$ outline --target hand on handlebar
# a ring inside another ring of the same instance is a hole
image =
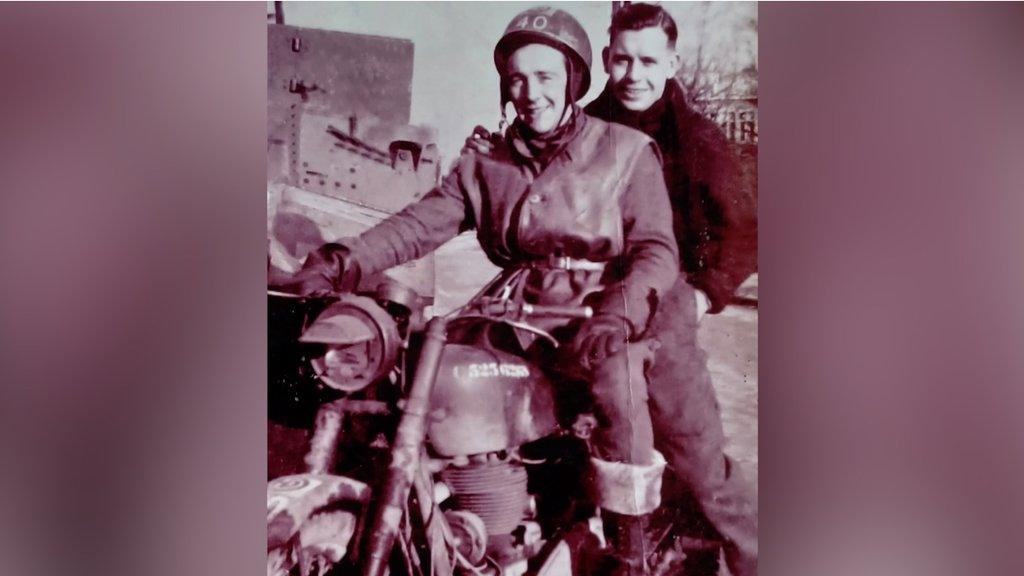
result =
[[[359,282],[360,274],[358,265],[351,260],[349,249],[338,244],[326,244],[317,250],[310,253],[303,264],[302,268],[284,283],[289,291],[304,297],[321,297],[355,290]]]
[[[571,350],[585,371],[591,371],[606,358],[620,352],[625,349],[629,336],[629,326],[626,320],[617,316],[605,315],[600,315],[582,324],[573,341]]]
[[[334,287],[334,283],[330,277],[331,271],[329,267],[318,262],[308,266],[304,265],[302,269],[293,276],[292,291],[304,297],[320,297],[327,296],[335,292]]]

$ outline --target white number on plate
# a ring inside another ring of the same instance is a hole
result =
[[[499,377],[524,378],[529,377],[529,370],[527,366],[518,364],[480,363],[468,364],[468,378],[486,378]]]

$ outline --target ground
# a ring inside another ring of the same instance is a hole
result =
[[[709,366],[722,411],[724,427],[728,442],[727,452],[737,460],[756,488],[758,473],[758,317],[756,309],[729,306],[721,314],[705,316],[701,324],[699,339],[709,358]]]

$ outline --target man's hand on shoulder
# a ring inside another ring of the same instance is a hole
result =
[[[496,133],[492,134],[486,128],[478,125],[470,136],[466,140],[461,153],[475,153],[483,155],[490,155],[494,150],[498,139],[500,139],[500,135]]]

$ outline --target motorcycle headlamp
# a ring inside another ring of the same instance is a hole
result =
[[[386,375],[395,366],[400,342],[398,327],[392,317],[372,299],[353,295],[345,295],[337,302],[328,307],[310,324],[299,338],[300,342],[325,345],[324,354],[310,361],[319,379],[332,388],[346,392],[358,391]]]

